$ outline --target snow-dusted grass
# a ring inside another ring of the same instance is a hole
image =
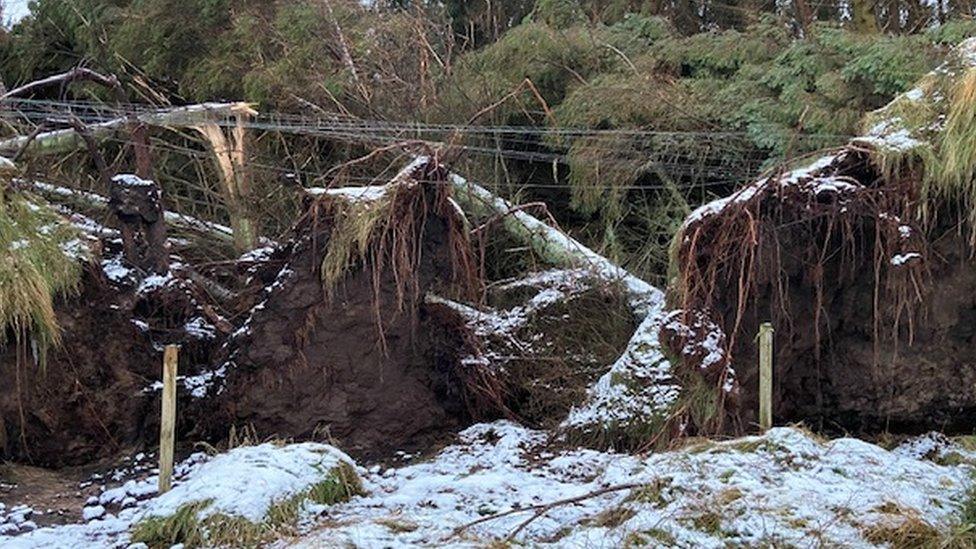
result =
[[[630,447],[646,443],[661,429],[679,397],[680,389],[672,374],[671,363],[661,347],[658,336],[665,317],[663,295],[648,293],[647,298],[648,313],[636,330],[623,353],[588,391],[587,400],[572,409],[561,427],[575,442],[597,447],[605,447],[615,444]]]
[[[976,509],[971,477],[976,457],[970,446],[935,435],[917,438],[890,451],[851,437],[828,441],[799,428],[776,428],[763,435],[721,442],[700,440],[674,451],[642,456],[567,447],[550,434],[502,421],[476,425],[462,432],[458,441],[427,460],[395,469],[362,471],[361,493],[350,460],[334,448],[316,444],[247,446],[194,465],[172,492],[113,514],[111,510],[83,525],[43,528],[14,537],[0,537],[2,547],[125,547],[136,539],[164,546],[171,544],[244,546],[269,543],[302,547],[481,547],[501,542],[513,534],[512,545],[575,547],[668,546],[691,547],[816,546],[839,547],[973,547]]]
[[[191,479],[156,499],[146,507],[143,517],[135,526],[132,537],[134,541],[147,543],[151,545],[183,543],[187,547],[214,545],[248,546],[257,544],[269,535],[294,526],[305,503],[331,504],[347,500],[362,490],[351,459],[333,447],[314,443],[279,446],[271,444],[238,448],[216,458],[202,466]]]
[[[613,491],[552,507],[521,529],[512,541],[516,544],[599,547],[675,545],[685,547],[765,546],[874,546],[889,543],[893,534],[924,533],[930,543],[959,531],[971,476],[969,465],[941,465],[901,450],[889,451],[856,439],[824,441],[799,428],[777,428],[765,435],[726,442],[704,442],[676,451],[642,457],[580,449],[557,451],[547,449],[548,435],[506,422],[473,426],[462,433],[460,443],[446,449],[430,461],[369,476],[365,481],[369,495],[330,509],[328,523],[295,543],[302,547],[335,546],[376,547],[483,545],[505,539],[534,514],[522,511],[461,529],[465,524],[498,514],[583,496],[614,486],[637,484],[638,488]]]
[[[353,461],[335,447],[314,443],[279,445],[268,443],[255,446],[243,446],[209,459],[199,453],[178,465],[175,487],[165,495],[155,497],[158,476],[132,480],[92,498],[85,510],[86,523],[36,529],[17,537],[0,534],[0,547],[34,548],[125,547],[131,542],[141,542],[157,548],[182,543],[184,547],[205,546],[254,546],[293,532],[300,518],[361,493],[362,486]]]

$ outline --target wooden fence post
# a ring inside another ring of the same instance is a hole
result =
[[[178,345],[169,345],[165,347],[163,370],[163,384],[160,431],[159,466],[159,495],[168,492],[171,488],[174,462],[176,400],[176,383],[178,359]]]
[[[773,365],[773,336],[774,330],[772,324],[767,322],[761,325],[758,336],[759,342],[759,419],[760,429],[764,432],[772,427],[772,399]]]

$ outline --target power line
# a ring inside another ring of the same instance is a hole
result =
[[[396,122],[362,119],[340,114],[325,116],[298,115],[290,113],[272,112],[259,114],[253,121],[244,122],[257,129],[280,130],[309,130],[333,128],[344,129],[364,129],[379,133],[404,132],[431,133],[452,132],[495,135],[502,134],[575,136],[665,136],[748,137],[753,135],[748,131],[612,129],[597,129],[582,127],[538,126],[433,124],[418,122]],[[127,103],[113,106],[95,102],[22,99],[8,99],[4,103],[13,106],[19,104],[35,108],[28,110],[12,109],[19,112],[41,116],[58,114],[86,116],[93,121],[107,122],[124,116],[159,112],[167,110],[143,104]],[[796,132],[797,137],[836,138],[851,138],[852,134],[829,134]],[[218,117],[217,123],[231,123],[228,117]],[[767,127],[783,127],[774,123],[767,123]],[[92,111],[79,113],[75,109]],[[47,106],[51,111],[41,110]]]
[[[584,143],[585,151],[608,154],[598,159],[600,168],[625,168],[636,176],[640,165],[657,165],[677,177],[698,178],[698,183],[678,182],[666,185],[608,184],[585,184],[586,189],[616,190],[699,189],[715,186],[726,186],[753,176],[766,155],[757,148],[728,144],[727,138],[749,136],[749,132],[639,130],[635,129],[603,130],[541,126],[481,126],[364,120],[342,115],[324,117],[278,113],[265,113],[252,120],[241,120],[245,128],[261,131],[286,133],[368,144],[394,144],[404,141],[404,133],[455,134],[502,137],[502,143],[544,147],[551,150],[525,150],[458,143],[454,148],[474,155],[550,164],[571,164],[574,160],[572,146],[532,140],[527,137],[593,138],[624,139],[633,147],[624,149],[615,140],[604,144]],[[11,106],[18,115],[28,120],[41,121],[60,116],[74,117],[87,124],[107,123],[127,116],[166,111],[149,105],[130,103],[113,105],[84,101],[65,101],[12,99],[4,104]],[[309,176],[313,182],[323,178],[321,173],[266,164],[251,160],[247,164],[254,168],[282,173]],[[199,158],[211,157],[209,152],[157,141],[155,147]],[[567,184],[524,183],[521,187],[565,189]],[[345,176],[343,182],[375,182],[378,178]],[[215,123],[227,127],[235,127],[240,122],[219,116]],[[680,138],[706,144],[695,150],[686,150],[687,145]],[[731,152],[738,161],[734,166],[724,163]],[[812,138],[828,140],[832,137],[850,137],[808,134]],[[752,162],[755,168],[742,169],[739,164]],[[569,153],[555,152],[552,148],[569,149]],[[121,143],[128,142],[118,138],[109,140]],[[442,142],[430,142],[435,146],[446,144]],[[719,163],[708,162],[717,158]]]

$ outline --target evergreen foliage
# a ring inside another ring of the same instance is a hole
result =
[[[526,131],[500,135],[463,135],[460,144],[476,149],[459,168],[512,196],[549,202],[562,225],[643,276],[663,283],[671,232],[691,208],[793,157],[842,143],[857,133],[863,114],[884,105],[938,63],[951,44],[976,33],[976,23],[959,18],[914,34],[861,34],[833,13],[819,10],[809,22],[759,2],[752,17],[735,10],[696,10],[682,2],[665,11],[652,2],[632,0],[501,0],[497,2],[429,2],[420,0],[381,2],[368,9],[355,0],[289,0],[278,2],[211,0],[37,0],[34,13],[0,42],[0,68],[10,86],[83,63],[121,76],[133,101],[160,93],[172,102],[227,99],[255,101],[264,110],[429,123],[524,126]],[[325,146],[290,136],[258,141],[259,152],[318,171],[376,145],[355,139]],[[458,142],[447,132],[403,136]],[[514,158],[489,153],[498,149],[530,154]]]

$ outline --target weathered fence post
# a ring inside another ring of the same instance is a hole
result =
[[[178,359],[178,345],[169,345],[165,347],[163,370],[163,384],[160,431],[159,466],[159,493],[163,494],[171,489],[174,462],[176,400],[176,383]]]
[[[772,324],[767,322],[761,325],[758,336],[759,342],[759,422],[761,431],[766,431],[772,427],[772,394],[773,360],[773,336],[774,330]]]

